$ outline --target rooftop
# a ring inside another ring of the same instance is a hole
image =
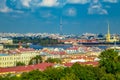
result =
[[[8,56],[8,54],[0,53],[0,56]]]
[[[54,64],[52,63],[39,63],[41,64],[32,65],[24,66],[20,66],[7,68],[0,68],[0,74],[11,73],[16,73],[23,72],[27,72],[38,69],[42,71],[46,69],[48,67],[54,66]]]

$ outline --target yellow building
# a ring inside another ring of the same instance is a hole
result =
[[[2,49],[4,48],[2,44],[0,44],[0,50],[4,50]]]
[[[4,54],[0,54],[0,67],[11,67],[16,66],[17,61],[18,62],[22,62],[26,64],[27,65],[28,65],[30,60],[37,55],[39,55],[39,52],[26,52],[24,53],[11,55]]]

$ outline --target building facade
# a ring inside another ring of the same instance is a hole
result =
[[[2,55],[1,53],[0,58],[0,67],[11,67],[16,66],[16,63],[19,62],[25,63],[25,65],[28,65],[30,60],[37,55],[39,55],[39,52],[28,52],[19,54],[9,55]]]
[[[2,49],[4,48],[2,44],[0,44],[0,50],[4,50]]]

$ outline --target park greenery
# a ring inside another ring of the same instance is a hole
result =
[[[62,62],[61,59],[57,58],[49,58],[44,62],[55,63],[61,63]]]
[[[38,55],[34,57],[30,60],[29,65],[37,64],[42,63],[42,57],[39,55]]]
[[[48,45],[53,45],[60,44],[60,43],[57,39],[47,38],[49,37],[44,38],[34,37],[35,38],[29,37],[19,37],[21,38],[16,37],[18,38],[13,38],[13,43],[15,44],[21,42],[24,44],[29,43],[37,44],[45,46]]]
[[[30,46],[27,44],[31,43],[36,45],[37,43],[37,45],[46,46],[50,46],[54,45],[63,44],[56,39],[49,38],[45,38],[33,37],[35,38],[27,37],[16,37],[14,38],[13,39],[13,44],[4,44],[4,47],[7,48],[11,48],[12,49],[20,47],[19,46],[20,41],[21,42],[23,47],[27,48]]]
[[[17,62],[16,65],[17,66],[25,66],[25,63],[21,62]]]
[[[22,73],[19,77],[14,75],[10,76],[12,75],[7,75],[3,77],[2,75],[0,78],[0,80],[120,80],[120,56],[119,56],[117,51],[113,50],[107,50],[103,51],[99,57],[100,58],[99,65],[95,67],[91,66],[84,65],[80,65],[79,63],[72,64],[74,65],[71,67],[57,67],[59,68],[50,67],[43,71],[35,70],[34,70],[30,72],[26,72]]]

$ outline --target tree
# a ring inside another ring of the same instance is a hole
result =
[[[103,51],[99,57],[100,59],[99,63],[100,63],[99,67],[102,68],[100,67],[105,67],[105,69],[107,73],[111,73],[114,74],[118,71],[119,67],[118,64],[119,66],[118,53],[118,52],[114,50],[110,49]]]
[[[22,80],[48,80],[45,74],[42,72],[38,70],[34,70],[28,73],[23,73],[21,79]]]
[[[42,63],[42,57],[39,55],[37,55],[37,56],[31,59],[29,63],[29,65],[33,64],[37,64]]]
[[[48,80],[60,80],[60,77],[61,79],[64,75],[63,70],[65,69],[61,68],[54,68],[50,67],[43,72],[45,73]]]
[[[93,67],[93,70],[92,70],[95,75],[96,79],[95,77],[96,80],[100,80],[102,76],[103,77],[106,73],[104,67],[101,68],[97,67]]]
[[[62,62],[61,59],[57,58],[49,58],[44,62],[56,63],[61,63]]]
[[[79,78],[73,73],[69,73],[64,76],[66,77],[63,77],[59,80],[79,80]]]
[[[21,80],[21,79],[13,74],[8,74],[3,76],[0,78],[0,80]]]
[[[4,77],[0,76],[0,80],[3,80],[3,78]]]
[[[120,80],[120,72],[118,72],[115,74],[116,80]]]
[[[102,77],[101,78],[100,80],[116,80],[114,75],[112,74],[106,74]]]
[[[89,66],[85,66],[78,64],[80,63],[77,63],[73,64],[73,66],[71,68],[74,74],[81,80],[96,80],[96,77],[93,71],[93,68],[95,67]]]
[[[17,62],[16,65],[17,66],[25,66],[25,63],[21,62]]]

